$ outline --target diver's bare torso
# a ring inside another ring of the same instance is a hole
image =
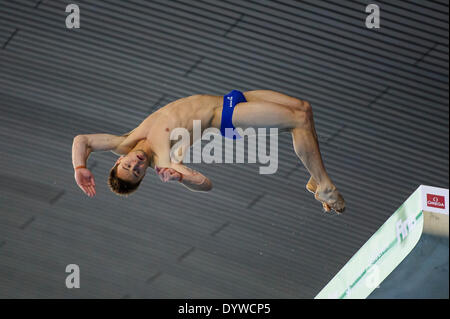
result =
[[[192,136],[193,126],[194,120],[201,120],[201,132],[210,127],[220,128],[221,115],[223,96],[205,95],[194,95],[188,97],[179,99],[166,105],[160,109],[151,114],[125,138],[116,151],[119,154],[127,154],[130,150],[134,148],[139,141],[145,140],[156,155],[156,159],[159,160],[159,165],[164,165],[168,158],[168,146],[171,147],[176,141],[170,139],[170,132],[176,128],[185,128],[190,133],[191,139],[191,144],[193,143]]]

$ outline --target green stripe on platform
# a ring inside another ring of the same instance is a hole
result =
[[[375,233],[347,263],[338,273],[319,293],[315,298],[317,299],[326,298],[341,299],[352,298],[359,299],[366,298],[403,260],[411,251],[420,239],[423,227],[423,214],[421,208],[421,193],[419,187]]]

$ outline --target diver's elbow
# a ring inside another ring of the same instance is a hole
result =
[[[83,143],[86,141],[86,136],[81,134],[80,134],[76,136],[75,136],[73,140],[73,142],[74,144]]]
[[[213,187],[212,182],[208,179],[206,183],[205,182],[204,191],[207,192],[211,191]]]

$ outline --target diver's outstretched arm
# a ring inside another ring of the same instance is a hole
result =
[[[74,176],[77,184],[88,196],[93,197],[96,193],[94,176],[86,167],[88,158],[91,152],[98,151],[106,151],[111,150],[113,151],[118,149],[120,145],[126,137],[107,134],[89,134],[87,135],[79,135],[74,138],[72,148],[72,163],[75,171]]]

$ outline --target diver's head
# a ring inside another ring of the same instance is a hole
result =
[[[111,169],[108,180],[108,185],[113,192],[119,195],[128,195],[132,193],[137,189],[146,173],[146,170],[149,165],[149,160],[147,154],[141,150],[136,150],[129,153],[125,156],[121,156],[116,162],[113,168]]]

